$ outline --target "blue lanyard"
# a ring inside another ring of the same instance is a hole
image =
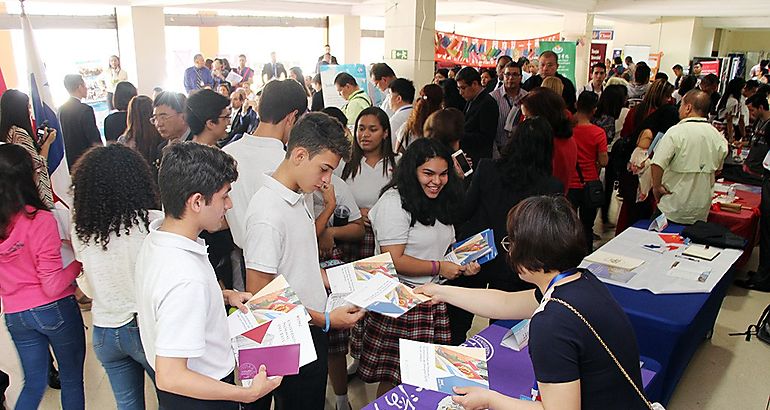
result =
[[[544,293],[544,296],[553,285],[560,280],[575,274],[578,273],[578,269],[574,268],[560,273],[553,278],[550,282]],[[531,401],[541,401],[537,380],[536,379],[531,390],[531,396],[528,398],[522,394],[521,398],[526,400],[527,399]]]

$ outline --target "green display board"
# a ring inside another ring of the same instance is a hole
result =
[[[575,42],[563,41],[540,41],[540,52],[550,50],[557,54],[559,66],[557,72],[571,80],[574,85],[575,83],[575,70],[576,50],[576,46]]]

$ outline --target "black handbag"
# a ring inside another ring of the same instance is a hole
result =
[[[770,305],[768,305],[761,314],[757,324],[750,325],[745,332],[739,333],[729,333],[728,336],[745,336],[745,341],[750,341],[752,336],[756,336],[763,342],[770,344]]]
[[[579,178],[581,184],[583,184],[583,203],[586,207],[593,208],[600,208],[604,203],[604,194],[603,185],[600,180],[586,181],[585,182],[579,164],[576,163],[576,168]]]

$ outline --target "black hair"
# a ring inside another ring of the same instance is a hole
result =
[[[312,96],[309,90],[305,84],[305,80],[304,75],[301,68],[297,66],[293,67],[291,67],[289,71],[294,74],[297,78],[295,81],[299,83],[301,85],[305,92],[307,97],[308,97]]]
[[[167,106],[172,109],[178,113],[184,113],[185,111],[186,101],[187,97],[183,94],[171,91],[163,91],[159,93],[153,101],[153,109],[163,105]]]
[[[120,81],[116,86],[115,91],[113,95],[113,106],[119,111],[125,111],[128,109],[128,105],[131,99],[138,94],[136,87],[132,83],[125,81]]]
[[[389,65],[385,63],[376,63],[371,66],[370,71],[370,75],[375,79],[373,80],[378,81],[385,77],[396,77],[395,73]]]
[[[125,133],[127,142],[133,141],[136,151],[140,153],[145,160],[150,164],[158,158],[158,148],[163,141],[156,127],[150,123],[153,109],[153,103],[149,96],[140,95],[131,99],[127,111],[127,127]]]
[[[442,84],[441,86],[443,94],[443,104],[444,108],[456,108],[462,110],[465,108],[466,102],[460,94],[458,89],[456,79],[447,78]]]
[[[451,145],[455,142],[461,140],[464,129],[464,114],[458,109],[450,107],[433,112],[425,121],[423,128],[423,137],[437,139],[451,149]]]
[[[535,87],[522,99],[521,104],[526,107],[527,112],[531,116],[541,116],[547,119],[554,133],[554,138],[570,138],[572,135],[572,126],[566,115],[566,104],[561,96],[552,90],[544,87]]]
[[[517,68],[520,70],[518,71],[522,71],[522,65],[517,62],[511,61],[504,66],[504,70],[506,68]]]
[[[527,119],[520,123],[511,134],[509,142],[503,147],[500,158],[495,161],[495,165],[502,177],[501,180],[505,188],[517,192],[530,190],[538,180],[544,177],[552,175],[553,137],[553,131],[547,120],[542,117]]]
[[[651,70],[649,66],[643,62],[638,62],[634,71],[634,82],[638,84],[648,84],[650,79]]]
[[[714,85],[719,83],[719,79],[716,75],[712,73],[713,74],[708,74],[701,79],[701,83],[703,84],[707,84]]]
[[[606,64],[605,64],[602,62],[598,62],[591,67],[591,72],[593,72],[593,70],[597,68],[601,68],[605,70],[605,73],[607,69]]]
[[[682,96],[696,87],[698,78],[693,75],[687,75],[680,81],[679,88],[678,92],[680,96]]]
[[[344,72],[340,72],[342,73],[338,73],[336,77],[335,76],[334,84],[343,87],[347,85],[349,85],[358,86],[358,85],[354,77],[348,73]]]
[[[187,100],[185,114],[185,119],[190,129],[191,135],[197,135],[204,131],[208,121],[218,124],[222,120],[221,116],[222,110],[226,109],[231,103],[228,98],[210,89],[202,89],[191,93]]]
[[[669,76],[665,73],[661,71],[659,72],[657,72],[654,77],[654,80],[659,80],[661,79],[667,81],[669,80]]]
[[[507,259],[511,268],[520,274],[524,268],[531,272],[542,271],[546,272],[557,271],[561,272],[578,266],[587,253],[586,242],[581,222],[569,201],[563,195],[557,196],[536,196],[525,199],[511,209],[508,214],[507,228],[510,245]]]
[[[449,70],[445,68],[441,68],[436,70],[436,73],[441,74],[445,79],[449,78],[448,73],[449,75]]]
[[[324,108],[320,111],[338,120],[341,124],[345,125],[348,123],[348,119],[341,109],[331,106]]]
[[[672,70],[683,70],[683,67],[679,64],[675,64],[672,68]]]
[[[457,220],[458,213],[463,202],[463,191],[462,184],[457,174],[454,170],[454,163],[448,148],[438,140],[425,138],[420,138],[411,143],[399,162],[399,165],[393,175],[390,182],[382,189],[381,194],[392,188],[397,188],[402,204],[402,208],[411,215],[410,226],[414,226],[417,222],[427,226],[433,226],[437,220],[446,225],[454,224]],[[447,162],[447,173],[448,181],[435,199],[430,199],[426,196],[417,176],[417,169],[429,160],[435,158],[440,158]]]
[[[158,93],[163,92],[163,88],[161,87],[157,87],[157,86],[153,88],[153,92],[157,92]]]
[[[499,56],[496,61],[497,61],[498,65],[501,60],[506,59],[510,62],[514,62],[513,61],[512,57],[506,54],[503,54]],[[507,62],[506,64],[508,64]]]
[[[760,85],[759,81],[753,79],[751,80],[746,81],[745,86],[745,88],[749,90],[758,89]]]
[[[396,163],[395,156],[392,149],[392,131],[389,119],[386,113],[378,107],[372,107],[366,108],[360,112],[355,122],[354,135],[350,160],[345,165],[343,169],[341,179],[346,180],[349,178],[354,179],[361,169],[361,162],[365,154],[358,141],[359,123],[362,117],[367,116],[372,116],[376,117],[386,135],[382,141],[380,147],[380,154],[383,160],[383,176],[387,176],[388,170],[396,168]]]
[[[0,239],[6,239],[10,233],[8,229],[11,222],[18,213],[23,212],[27,218],[33,219],[38,210],[47,210],[38,192],[34,178],[34,169],[32,159],[26,149],[17,144],[1,144],[0,149]],[[34,208],[31,212],[25,210],[27,206]]]
[[[77,74],[66,74],[63,81],[66,90],[70,94],[74,92],[79,88],[81,84],[84,84],[84,81],[81,75]]]
[[[615,84],[605,87],[599,99],[596,115],[597,118],[604,115],[608,115],[616,119],[620,117],[620,114],[626,102],[628,93],[628,89],[626,86],[619,84]]]
[[[621,65],[623,62],[622,58],[618,56],[616,57],[614,57],[614,64],[619,65]]]
[[[276,124],[280,122],[290,114],[296,111],[298,117],[307,112],[308,100],[303,86],[296,81],[271,81],[263,87],[258,112],[260,120],[269,124]]]
[[[320,73],[316,73],[318,74],[315,74],[312,80],[312,83],[315,84],[322,84],[321,76]]]
[[[576,111],[585,114],[591,115],[594,109],[596,109],[599,101],[599,96],[595,93],[591,91],[582,91],[579,95],[576,102]]]
[[[758,93],[747,99],[746,104],[752,106],[756,108],[764,108],[764,110],[770,110],[770,104],[768,101],[767,96]]]
[[[633,57],[629,55],[628,55],[625,57],[625,61],[632,62],[633,62]]]
[[[397,78],[390,83],[388,88],[390,89],[391,93],[394,93],[400,96],[404,102],[411,104],[414,100],[415,90],[414,83],[410,80],[403,78]]]
[[[732,96],[739,104],[742,96],[742,91],[746,82],[743,78],[737,77],[729,81],[727,85],[724,93],[721,97],[717,105],[717,111],[719,111],[726,107],[728,99]]]
[[[30,138],[34,141],[36,136],[34,132],[30,118],[29,107],[29,97],[22,92],[14,89],[8,89],[0,97],[0,141],[4,142],[8,142],[8,136],[11,128],[15,126],[26,131]]]
[[[558,64],[558,55],[554,52],[550,50],[546,50],[541,53],[538,58],[542,58],[544,57],[548,58],[552,58],[556,60]]]
[[[73,168],[72,187],[74,196],[73,209],[73,222],[77,237],[86,245],[92,240],[95,245],[100,245],[106,251],[112,233],[119,237],[123,234],[128,235],[133,226],[149,227],[149,209],[159,209],[159,201],[155,183],[149,165],[136,151],[119,144],[114,144],[104,147],[94,147],[85,152],[78,160]]]
[[[464,67],[456,74],[455,79],[458,83],[461,81],[465,82],[467,85],[471,85],[474,81],[480,84],[481,80],[479,71],[472,67]]]
[[[328,150],[347,161],[350,157],[351,145],[350,140],[346,137],[345,125],[335,118],[321,112],[314,112],[303,115],[292,128],[287,146],[286,158],[290,158],[292,151],[296,148],[301,147],[307,150],[310,158],[311,158],[325,150]]]
[[[211,201],[213,195],[220,190],[228,183],[234,182],[238,176],[236,161],[229,155],[220,149],[189,141],[170,145],[165,149],[158,175],[158,180],[161,200],[165,213],[175,219],[182,219],[185,213],[187,200],[196,193],[200,193],[208,205]]]

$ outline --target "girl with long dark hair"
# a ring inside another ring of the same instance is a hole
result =
[[[151,211],[160,207],[150,167],[137,152],[119,144],[92,148],[79,159],[73,170],[73,182],[74,202],[72,242],[76,257],[83,265],[84,276],[89,285],[93,299],[92,315],[94,352],[107,373],[116,401],[118,409],[144,409],[144,372],[154,379],[154,372],[146,360],[136,319],[137,310],[134,287],[134,268],[137,256],[148,231],[150,221],[163,215],[158,211]]]
[[[369,214],[379,252],[391,254],[400,281],[410,287],[445,279],[454,279],[462,275],[471,275],[478,272],[479,267],[477,263],[461,266],[444,260],[444,256],[455,235],[454,227],[463,196],[461,183],[452,166],[451,152],[438,140],[421,138],[411,144],[402,158],[390,183],[384,187],[380,198]],[[362,346],[358,375],[364,381],[370,383],[379,382],[378,397],[400,383],[399,360],[399,339],[405,339],[444,344],[451,342],[448,316],[445,304],[419,304],[397,319],[375,313],[369,313],[365,318]]]
[[[56,137],[56,130],[47,127],[42,130],[43,134],[42,140],[38,141],[30,119],[30,102],[27,95],[15,89],[9,89],[4,92],[0,98],[0,142],[13,143],[22,146],[32,158],[34,166],[34,180],[40,197],[47,208],[53,208],[53,196],[47,164],[47,159],[49,150]]]
[[[6,326],[16,347],[24,373],[24,386],[15,405],[20,409],[33,409],[38,407],[46,388],[50,363],[49,344],[53,349],[60,372],[62,409],[84,409],[83,366],[85,355],[85,337],[82,317],[74,295],[74,281],[81,269],[80,263],[74,262],[63,268],[60,237],[57,221],[40,198],[35,185],[33,160],[25,149],[15,144],[1,144],[0,149],[0,295],[2,299]]]
[[[746,83],[744,79],[736,77],[729,81],[725,91],[718,103],[717,108],[717,119],[724,122],[725,126],[725,133],[729,142],[740,140],[746,135],[745,126],[748,119],[743,116],[742,110],[743,104],[741,104],[742,98],[742,91]]]
[[[132,98],[129,104],[127,114],[127,128],[124,134],[118,138],[118,142],[136,150],[145,160],[148,164],[152,165],[154,160],[160,157],[159,148],[164,141],[158,132],[157,128],[149,121],[153,114],[152,100],[146,96],[141,95]],[[150,166],[154,176],[153,180],[157,182],[157,167]]]

